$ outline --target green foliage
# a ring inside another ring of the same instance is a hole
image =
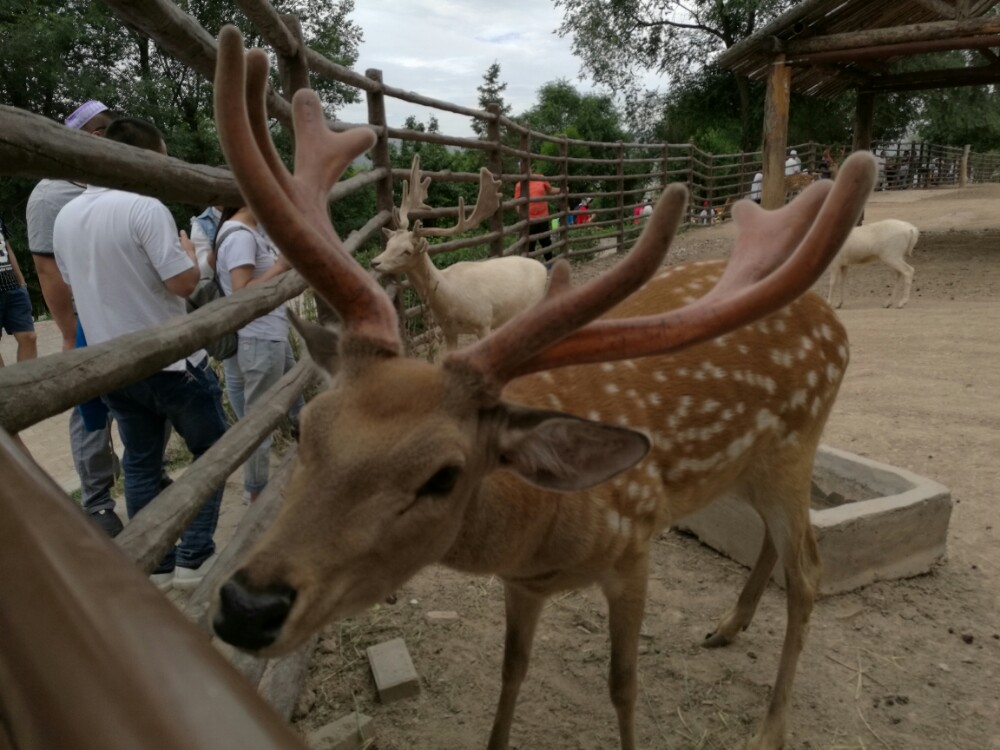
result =
[[[499,108],[500,115],[510,116],[511,106],[505,103],[502,92],[508,87],[506,82],[500,83],[500,74],[501,68],[498,62],[494,61],[489,67],[483,77],[483,83],[476,88],[479,93],[478,102],[479,108],[486,109],[489,104],[496,104]],[[488,126],[486,122],[475,119],[471,124],[472,128],[480,138],[486,138],[488,133]]]
[[[212,85],[120,21],[103,4],[82,0],[0,0],[0,102],[60,121],[83,101],[97,98],[118,112],[151,120],[163,131],[171,155],[193,163],[219,164],[223,161],[214,124]],[[279,12],[298,15],[308,45],[335,61],[350,66],[356,61],[363,32],[349,19],[355,0],[276,0],[272,3]],[[7,179],[0,182],[0,207],[13,234],[12,242],[29,285],[37,314],[44,309],[27,246],[23,212],[34,181]],[[250,23],[230,0],[179,0],[177,4],[213,35],[227,22],[242,28],[249,47],[263,44]],[[341,105],[358,100],[357,90],[313,76],[313,82],[331,116]],[[186,228],[193,213],[191,206],[170,206],[180,228]],[[283,129],[273,129],[279,152],[288,158],[290,141]],[[340,209],[351,215],[362,209],[348,205]]]

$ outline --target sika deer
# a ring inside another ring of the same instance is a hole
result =
[[[403,357],[394,310],[384,293],[344,250],[326,215],[325,195],[344,167],[374,142],[362,128],[339,134],[327,130],[316,94],[300,90],[292,100],[297,140],[294,177],[281,166],[265,126],[266,54],[256,49],[244,55],[239,32],[226,27],[219,38],[216,108],[223,149],[246,198],[277,244],[344,319],[340,332],[301,324],[312,358],[330,377],[330,388],[313,399],[302,412],[300,448],[279,517],[220,592],[214,623],[217,634],[236,646],[269,656],[289,651],[329,621],[362,612],[430,563],[503,578],[506,596],[507,632],[500,700],[488,747],[505,749],[541,606],[556,591],[598,583],[609,601],[611,645],[610,689],[624,749],[634,749],[637,647],[646,591],[650,538],[730,487],[741,487],[768,527],[760,557],[734,608],[722,618],[706,645],[725,645],[749,624],[774,563],[780,559],[787,579],[788,624],[769,709],[748,748],[774,750],[782,746],[791,687],[821,568],[807,510],[814,453],[848,358],[845,332],[828,305],[815,295],[799,296],[815,281],[854,225],[876,177],[871,156],[852,155],[837,182],[814,185],[781,211],[768,212],[747,201],[733,207],[740,230],[729,264],[705,263],[657,271],[688,201],[683,186],[668,187],[633,251],[605,275],[572,289],[568,264],[557,262],[546,298],[491,335],[435,364]],[[230,93],[245,90],[254,116],[250,120],[244,102]]]
[[[489,259],[477,262],[461,262],[439,270],[429,256],[426,238],[451,236],[475,227],[499,208],[499,185],[485,167],[480,171],[480,187],[476,206],[470,215],[466,216],[463,200],[459,198],[459,222],[452,228],[424,228],[418,219],[410,229],[409,214],[413,210],[430,208],[424,203],[431,178],[420,179],[419,154],[412,161],[410,181],[404,181],[400,207],[393,211],[396,230],[383,229],[388,239],[385,251],[371,261],[374,270],[395,274],[405,273],[443,331],[447,348],[454,351],[460,334],[472,334],[481,339],[523,310],[540,300],[544,294],[547,281],[547,271],[542,263],[534,259],[516,256]]]

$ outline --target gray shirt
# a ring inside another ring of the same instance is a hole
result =
[[[53,229],[56,218],[63,207],[84,192],[84,186],[64,180],[43,179],[34,188],[28,200],[26,213],[29,251],[34,255],[54,256],[53,237]]]

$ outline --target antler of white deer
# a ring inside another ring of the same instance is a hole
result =
[[[427,177],[422,180],[420,178],[420,154],[415,154],[411,163],[410,179],[403,182],[401,199],[399,209],[393,208],[393,217],[397,229],[409,229],[409,220],[408,216],[411,211],[428,209],[432,208],[425,203],[431,178]]]
[[[476,227],[484,220],[494,214],[500,205],[500,181],[494,179],[490,171],[484,167],[480,169],[480,182],[477,201],[471,215],[466,216],[463,197],[459,197],[458,205],[459,211],[459,220],[455,226],[447,228],[420,228],[415,232],[421,236],[434,237],[443,237],[452,236]]]
[[[680,184],[672,184],[665,190],[636,245],[620,263],[582,287],[571,288],[569,264],[562,260],[555,263],[546,296],[534,306],[516,316],[488,337],[446,357],[445,366],[472,370],[484,378],[488,386],[498,388],[519,373],[522,363],[573,332],[623,300],[647,281],[661,265],[682,218],[688,198],[687,190]]]
[[[242,35],[235,27],[227,26],[220,30],[215,85],[215,111],[222,149],[248,205],[288,260],[344,320],[345,335],[358,337],[394,354],[401,350],[396,313],[381,288],[346,251],[329,220],[326,194],[351,162],[375,143],[373,132],[360,127],[338,134],[328,129],[320,102],[312,90],[302,89],[295,93],[292,104],[295,139],[294,176],[285,168],[273,146],[266,122],[265,89],[268,73],[268,58],[262,50],[244,51]]]
[[[561,313],[548,299],[514,319],[489,338],[451,356],[475,370],[495,385],[527,373],[576,364],[608,361],[667,353],[719,336],[787,305],[808,289],[824,270],[856,224],[874,184],[878,169],[872,155],[857,153],[846,160],[835,183],[825,181],[813,184],[790,204],[777,211],[765,211],[745,200],[735,205],[733,213],[741,231],[722,278],[710,292],[690,305],[658,315],[593,322],[569,334],[562,324]],[[605,289],[600,278],[567,293],[560,290],[569,277],[564,271],[550,297],[587,309],[590,320],[612,307],[621,298],[618,294],[610,304],[596,304]],[[638,252],[665,202],[665,195],[632,253]],[[547,343],[536,333],[550,323],[560,329]]]

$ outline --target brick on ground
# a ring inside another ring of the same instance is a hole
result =
[[[367,647],[367,654],[380,699],[383,703],[387,703],[419,694],[420,690],[419,679],[404,641],[402,637]]]
[[[354,712],[309,733],[306,738],[307,743],[312,750],[361,750],[375,735],[374,723],[372,717],[356,712]]]

